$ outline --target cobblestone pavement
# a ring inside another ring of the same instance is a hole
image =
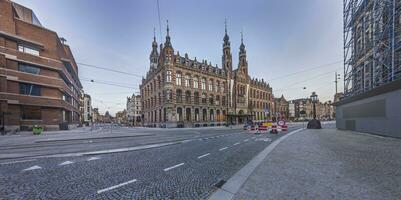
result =
[[[202,138],[192,136],[192,140],[175,145],[136,151],[88,156],[36,159],[0,164],[0,199],[206,199],[211,192],[215,189],[214,184],[221,180],[226,180],[230,177],[270,143],[283,135],[262,134],[258,135],[246,133],[240,130],[232,130],[227,133],[218,133]]]
[[[254,171],[234,197],[237,200],[296,199],[325,199],[357,199],[370,200],[401,199],[401,140],[345,131],[339,131],[335,129],[323,129],[321,130],[306,130],[295,134],[285,140],[274,149]]]

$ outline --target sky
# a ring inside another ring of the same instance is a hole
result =
[[[42,24],[47,28],[56,31],[60,37],[64,37],[71,48],[79,68],[79,75],[85,92],[92,96],[93,107],[98,107],[102,114],[107,110],[112,114],[125,109],[127,96],[139,92],[140,77],[145,75],[149,68],[149,57],[154,28],[156,28],[157,43],[164,42],[166,33],[166,20],[169,20],[171,41],[174,49],[182,55],[187,53],[192,60],[195,56],[198,61],[205,59],[215,65],[221,66],[222,47],[224,32],[224,20],[227,19],[228,33],[230,37],[233,60],[233,68],[237,68],[240,39],[242,30],[247,53],[249,76],[268,81],[276,98],[282,95],[288,100],[309,97],[314,90],[322,101],[332,100],[335,92],[334,76],[336,71],[343,76],[343,46],[342,1],[332,0],[253,0],[249,1],[239,0],[204,0],[200,1],[190,0],[159,0],[161,25],[158,18],[157,0],[13,0],[32,9]],[[82,65],[86,64],[125,72],[127,73],[116,73]],[[338,85],[339,92],[343,90],[342,77]],[[115,85],[99,84],[104,81]]]

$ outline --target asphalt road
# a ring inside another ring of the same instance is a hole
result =
[[[179,130],[175,129],[170,131],[150,130],[156,134],[140,137],[112,138],[99,140],[91,143],[75,143],[71,144],[65,141],[47,143],[49,147],[32,147],[33,151],[42,153],[49,149],[55,154],[60,147],[64,153],[66,148],[73,148],[73,152],[80,150],[89,150],[85,146],[95,144],[93,150],[127,147],[138,145],[176,140],[181,142],[171,145],[141,150],[86,156],[35,158],[26,157],[22,160],[14,161],[0,162],[0,199],[206,199],[215,189],[215,184],[222,180],[226,180],[230,177],[273,141],[283,135],[264,134],[258,135],[248,133],[241,130],[191,129]],[[302,126],[289,127],[290,132]],[[17,148],[13,150],[23,151],[24,148]]]

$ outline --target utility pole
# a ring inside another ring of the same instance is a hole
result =
[[[338,86],[337,88],[338,81],[340,78],[340,74],[337,74],[337,72],[335,72],[335,78],[334,82],[335,84],[335,94],[339,93],[338,92]]]

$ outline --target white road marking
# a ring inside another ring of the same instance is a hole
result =
[[[59,164],[59,166],[72,164],[75,162],[70,161],[66,161],[64,162]]]
[[[184,163],[180,163],[180,164],[175,165],[171,167],[165,168],[164,170],[165,172],[170,170],[181,166],[185,164]]]
[[[228,148],[229,147],[226,147],[219,149],[219,151],[222,151]]]
[[[210,153],[206,153],[206,154],[199,156],[196,158],[200,159],[209,155],[210,155]]]
[[[235,146],[241,144],[238,142],[233,145]]]
[[[89,157],[91,158],[87,159],[87,161],[91,161],[101,159],[98,157]]]
[[[134,179],[129,181],[113,186],[111,186],[111,187],[100,190],[97,191],[97,194],[102,194],[100,193],[106,192],[110,190],[112,190],[120,187],[126,185],[137,181],[138,180]]]
[[[27,171],[39,169],[41,169],[43,168],[37,165],[36,165],[34,166],[33,166],[29,168],[22,170],[23,171]]]
[[[246,140],[242,140],[245,142],[246,142],[250,139],[244,139]]]
[[[23,160],[13,161],[0,163],[0,165],[4,165],[17,163],[21,163],[26,162],[34,161],[37,159],[30,159],[28,160]]]

